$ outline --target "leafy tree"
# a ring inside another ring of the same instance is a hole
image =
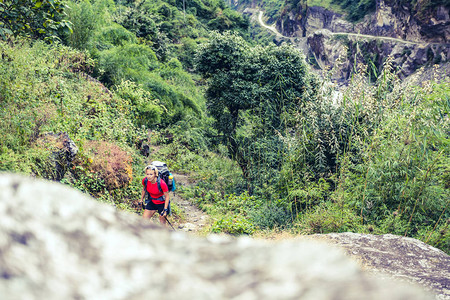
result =
[[[20,0],[0,0],[0,36],[4,39],[9,35],[30,37],[34,39],[45,39],[50,41],[59,39],[57,34],[62,34],[63,31],[72,31],[70,22],[65,19],[65,11],[66,7],[63,1],[59,0],[32,0],[28,1]]]
[[[197,70],[210,82],[206,93],[209,112],[216,121],[214,126],[222,135],[229,149],[230,156],[237,160],[246,177],[257,178],[256,173],[263,173],[272,168],[279,168],[283,144],[279,136],[283,136],[290,126],[290,116],[294,115],[300,104],[315,94],[313,81],[307,72],[303,56],[296,50],[287,46],[277,47],[273,46],[261,47],[251,47],[237,34],[227,32],[223,34],[217,33],[213,34],[210,41],[200,47],[196,60],[197,64]]]

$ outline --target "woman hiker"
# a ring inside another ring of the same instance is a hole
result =
[[[159,188],[157,183],[158,175],[158,169],[154,166],[150,165],[145,168],[146,176],[142,179],[143,188],[140,202],[143,206],[144,210],[143,217],[145,219],[150,219],[154,215],[157,210],[160,215],[159,218],[161,224],[166,225],[166,216],[170,214],[170,208],[169,193],[167,184],[161,178],[159,181]],[[147,190],[149,197],[149,202],[143,202]]]

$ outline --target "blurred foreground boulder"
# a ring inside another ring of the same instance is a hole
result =
[[[2,299],[306,299],[314,300],[331,299],[335,300],[368,299],[434,299],[434,296],[415,286],[366,274],[340,250],[327,245],[308,241],[288,241],[272,243],[245,238],[236,239],[213,235],[203,238],[194,237],[182,232],[172,232],[144,221],[135,215],[117,211],[112,207],[101,204],[81,193],[58,183],[42,181],[3,173],[0,177],[0,294]]]

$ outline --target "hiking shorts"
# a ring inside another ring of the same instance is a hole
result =
[[[164,210],[164,203],[160,204],[156,204],[152,201],[150,201],[145,205],[145,209],[148,210],[157,210],[160,215],[163,210]],[[169,201],[168,210],[168,214],[166,215],[170,215],[171,214],[171,210],[170,203]]]

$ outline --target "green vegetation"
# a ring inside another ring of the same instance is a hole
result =
[[[66,7],[64,1],[56,0],[49,1],[47,0],[16,1],[12,0],[0,0],[0,38],[4,39],[9,35],[30,37],[35,39],[39,38],[49,41],[59,40],[59,34],[65,31],[71,33],[71,24],[65,18],[65,11]]]
[[[371,12],[375,11],[376,5],[376,0],[332,0],[332,3],[341,6],[347,13],[347,19],[354,22],[361,20],[364,16]]]
[[[315,83],[312,77],[307,74],[306,65],[302,56],[299,52],[288,46],[277,47],[273,46],[261,47],[251,47],[241,38],[234,34],[225,33],[213,35],[208,43],[204,44],[199,50],[197,58],[197,69],[208,81],[208,87],[206,91],[207,103],[211,116],[215,119],[215,126],[223,142],[227,145],[230,156],[237,161],[250,185],[248,189],[253,190],[256,181],[267,181],[265,174],[279,167],[280,161],[283,154],[283,139],[290,128],[291,116],[296,114],[304,102],[311,101],[315,96]]]
[[[135,202],[139,199],[145,159],[140,152],[142,143],[148,143],[154,151],[151,157],[166,161],[173,171],[189,175],[196,182],[189,186],[178,186],[179,192],[196,203],[215,219],[209,231],[233,234],[253,234],[267,230],[285,230],[297,234],[338,232],[393,233],[417,238],[450,253],[449,207],[450,191],[450,83],[423,82],[423,87],[403,86],[386,62],[381,73],[361,69],[356,72],[350,85],[339,95],[310,73],[302,56],[292,47],[258,46],[248,41],[248,20],[227,7],[224,2],[209,0],[185,1],[147,1],[138,2],[98,0],[68,3],[67,20],[72,23],[73,34],[58,32],[56,43],[48,44],[48,34],[32,35],[25,26],[2,31],[5,38],[0,45],[0,170],[28,174],[63,182],[121,209],[135,211]],[[79,150],[73,160],[68,160],[65,150],[69,137]],[[58,12],[55,19],[66,19],[62,12]],[[368,57],[375,63],[378,57]]]
[[[264,135],[257,126],[246,125],[251,120],[252,124],[264,124],[270,129],[270,123],[264,114],[260,116],[249,113],[240,115],[246,120],[235,122],[245,126],[245,134],[263,155],[245,149],[242,153],[249,151],[253,162],[243,167],[239,160],[246,181],[253,183],[252,198],[243,193],[238,197],[229,198],[223,203],[223,191],[210,192],[196,191],[192,196],[206,195],[197,200],[209,209],[214,202],[214,212],[224,208],[225,219],[221,218],[214,225],[214,230],[222,226],[225,232],[253,232],[255,228],[284,228],[303,233],[320,233],[349,231],[399,234],[418,238],[449,252],[448,208],[450,196],[449,185],[449,131],[450,91],[448,83],[443,84],[427,83],[424,88],[402,86],[392,73],[388,61],[374,84],[364,70],[360,70],[338,104],[330,103],[331,92],[322,87],[321,92],[317,97],[310,96],[287,115],[288,130],[277,132],[279,140],[260,141]],[[234,99],[246,99],[246,89],[240,89],[234,97],[226,97],[230,106]],[[246,65],[242,63],[233,72],[245,74]],[[238,210],[229,205],[237,201],[245,207]],[[222,93],[233,92],[233,86],[229,85],[227,89],[221,88]],[[242,215],[253,222],[249,224],[240,222]],[[245,176],[246,171],[253,176]],[[235,229],[231,224],[238,224]]]
[[[31,174],[50,179],[56,179],[52,172],[55,168],[54,155],[62,150],[62,141],[54,138],[49,133],[66,132],[80,150],[74,163],[70,168],[72,177],[65,180],[95,195],[102,190],[106,194],[129,183],[131,176],[127,177],[120,185],[115,184],[116,179],[105,173],[96,173],[97,159],[107,158],[89,154],[93,145],[90,140],[101,140],[120,155],[116,159],[124,164],[117,169],[117,175],[130,173],[131,146],[141,133],[133,124],[133,109],[128,101],[111,93],[100,83],[87,78],[83,71],[88,71],[92,66],[93,62],[86,54],[61,45],[49,46],[41,42],[30,43],[19,40],[12,43],[0,43],[1,61],[0,93],[1,97],[0,148],[0,169]],[[100,152],[110,153],[109,149]],[[89,183],[96,182],[95,186]]]
[[[307,3],[308,6],[318,6],[323,7],[326,9],[328,9],[334,11],[338,13],[342,13],[343,11],[341,7],[332,0],[308,0]]]

